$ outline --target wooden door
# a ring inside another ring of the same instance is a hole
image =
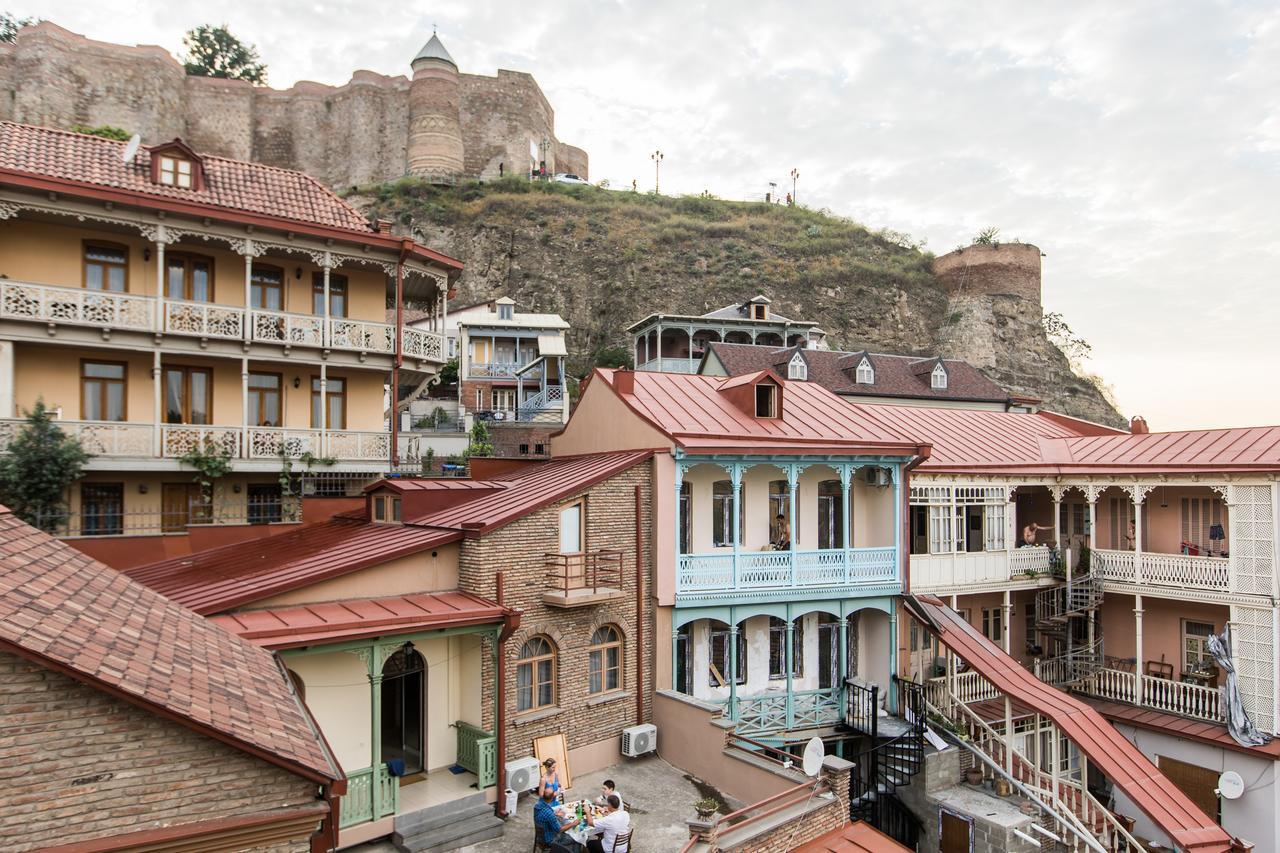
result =
[[[940,853],[971,853],[972,820],[944,810],[941,813],[940,828]]]
[[[190,520],[191,502],[199,498],[199,488],[196,484],[180,483],[167,483],[162,485],[162,531],[167,533],[178,532],[185,532]]]

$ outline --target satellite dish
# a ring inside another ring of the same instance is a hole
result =
[[[813,736],[808,742],[804,750],[802,761],[802,769],[807,777],[816,777],[819,772],[825,757],[825,751],[822,739]]]
[[[133,161],[139,150],[141,139],[140,135],[134,134],[128,142],[122,154],[122,158],[125,163],[129,163]]]
[[[1218,783],[1219,792],[1221,796],[1227,799],[1232,800],[1239,798],[1244,792],[1244,782],[1241,776],[1237,771],[1229,770],[1222,773],[1219,778]]]

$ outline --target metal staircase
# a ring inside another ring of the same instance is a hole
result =
[[[917,848],[922,824],[896,794],[898,788],[909,785],[924,763],[925,702],[921,685],[895,678],[891,679],[896,693],[898,717],[880,717],[879,712],[879,689],[877,685],[847,684],[849,700],[848,724],[871,737],[873,745],[857,757],[851,781],[850,800],[850,818],[865,821],[912,850]]]
[[[1035,603],[1035,624],[1037,632],[1049,641],[1044,649],[1051,654],[1037,660],[1037,675],[1046,682],[1065,689],[1085,682],[1104,667],[1104,659],[1102,635],[1097,625],[1096,614],[1101,606],[1103,598],[1102,579],[1095,573],[1073,576],[1068,568],[1062,584],[1037,593]]]

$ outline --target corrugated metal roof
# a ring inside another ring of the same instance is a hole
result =
[[[1072,465],[1091,466],[1161,466],[1175,468],[1190,467],[1215,470],[1227,470],[1242,468],[1280,469],[1280,426],[1202,430],[1115,436],[1091,436],[1065,441]]]
[[[487,599],[461,590],[437,593],[425,593],[369,599],[360,599],[238,612],[211,617],[211,621],[246,640],[271,649],[278,649],[427,630],[502,622],[513,611]]]
[[[634,391],[618,394],[615,382],[617,370],[597,369],[596,373],[634,411],[681,446],[690,449],[725,446],[748,441],[759,452],[769,452],[775,443],[797,446],[810,445],[816,450],[847,452],[889,452],[914,455],[920,443],[909,434],[868,414],[868,407],[856,407],[820,386],[803,382],[785,382],[773,374],[769,376],[783,386],[782,418],[755,418],[738,408],[727,395],[718,392],[729,383],[739,384],[744,380],[700,375],[633,372]]]
[[[337,517],[328,521],[309,524],[277,536],[238,543],[128,569],[125,575],[202,614],[210,614],[343,575],[460,539],[458,531],[375,523]]]
[[[792,853],[909,853],[910,849],[894,840],[867,823],[859,821],[831,831],[795,849]]]
[[[1038,679],[933,595],[906,596],[907,608],[934,630],[942,644],[953,651],[1000,692],[1014,698],[1052,720],[1089,760],[1174,842],[1195,853],[1231,850],[1231,837],[1199,808],[1093,708]]]

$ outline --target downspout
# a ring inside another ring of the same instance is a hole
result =
[[[395,286],[395,314],[394,353],[391,388],[391,433],[390,464],[393,474],[398,462],[398,436],[399,408],[398,404],[399,372],[403,362],[403,300],[404,262],[412,248],[412,240],[406,238],[401,241],[401,248],[396,267]]]
[[[644,675],[643,633],[644,615],[643,600],[644,584],[642,533],[641,515],[642,511],[642,488],[637,484],[634,489],[635,511],[635,537],[636,633],[635,655],[636,663],[636,725],[644,724],[644,696],[645,692]]]
[[[900,527],[900,540],[904,545],[899,556],[901,567],[901,575],[903,579],[902,590],[903,595],[910,594],[910,532],[911,528],[909,495],[910,491],[909,476],[911,471],[930,458],[932,450],[932,444],[921,444],[918,449],[918,454],[903,468],[902,477],[902,493],[900,497],[901,516]]]
[[[502,632],[496,637],[495,693],[496,691],[495,715],[497,793],[495,813],[498,818],[507,818],[504,775],[505,765],[505,656],[503,647],[506,640],[517,630],[520,623],[520,613],[505,614]],[[495,573],[496,600],[500,607],[504,607],[504,575],[501,570]]]

